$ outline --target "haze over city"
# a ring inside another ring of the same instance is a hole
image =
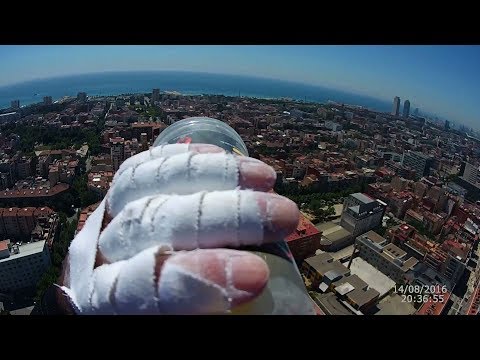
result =
[[[112,71],[174,70],[246,75],[278,79],[323,86],[391,101],[394,96],[399,96],[402,100],[409,99],[413,108],[418,107],[423,111],[478,129],[480,113],[476,104],[480,86],[480,71],[478,67],[480,60],[480,46],[256,46],[197,46],[0,46],[0,86],[17,83],[39,78],[46,78],[73,74]]]

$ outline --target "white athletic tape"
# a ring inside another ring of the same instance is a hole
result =
[[[119,168],[116,174],[115,173],[115,178],[128,168],[145,162],[151,160],[164,157],[164,158],[187,152],[189,151],[189,144],[170,144],[151,148],[147,151],[144,151],[129,158],[125,160]]]
[[[158,158],[126,168],[114,181],[114,185],[108,194],[108,200],[109,214],[114,217],[120,212],[125,205],[131,201],[147,196],[161,193],[166,194],[177,194],[182,195],[202,191],[225,190],[234,190],[238,185],[239,170],[236,156],[224,153],[206,154],[198,154],[190,152],[172,156],[168,158]]]
[[[159,247],[153,247],[142,252],[128,260],[120,270],[117,280],[113,298],[115,303],[114,307],[120,314],[152,314],[159,313],[156,302],[157,296],[157,291],[155,279],[155,266],[156,262],[155,255],[159,250]]]
[[[263,226],[262,219],[259,214],[258,206],[253,191],[238,191],[212,192],[205,195],[199,221],[199,232],[198,241],[201,248],[207,248],[222,247],[227,242],[236,246],[259,244],[263,239]],[[240,234],[244,235],[249,234],[240,239]]]
[[[111,301],[114,295],[113,291],[115,283],[121,268],[125,265],[126,261],[121,261],[114,263],[101,265],[94,270],[93,287],[91,299],[91,309],[85,308],[84,313],[93,313],[109,315],[116,314],[116,310],[113,306]]]
[[[89,298],[92,291],[92,285],[91,280],[94,268],[97,246],[97,242],[101,227],[105,208],[105,200],[103,200],[98,207],[87,220],[82,230],[77,235],[72,242],[69,248],[69,258],[70,266],[69,270],[70,296],[72,302],[78,307],[84,306],[89,303]]]
[[[255,196],[255,192],[247,190],[232,190],[206,193],[205,192],[182,196],[172,195],[162,195],[144,198],[129,203],[118,216],[114,218],[100,236],[99,241],[99,248],[105,258],[111,262],[127,259],[148,248],[159,244],[170,245],[176,250],[191,250],[197,248],[212,248],[239,245],[259,245],[263,239],[263,224]]]

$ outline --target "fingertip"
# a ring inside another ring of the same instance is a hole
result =
[[[272,167],[258,160],[251,158],[246,157],[239,159],[239,168],[240,174],[239,185],[244,188],[255,189],[261,191],[266,191],[272,189],[275,183],[276,179],[276,173]]]
[[[232,300],[232,305],[234,306],[242,304],[251,300],[260,295],[267,283],[269,278],[269,269],[266,263],[257,255],[249,253],[245,253],[241,256],[233,257],[231,262],[232,270],[232,281],[234,288],[241,291]]]
[[[166,260],[168,264],[179,266],[184,270],[192,274],[198,279],[207,283],[212,283],[224,289],[231,303],[231,306],[235,306],[251,300],[258,296],[266,286],[269,278],[269,269],[266,263],[258,256],[252,253],[241,251],[226,249],[201,249],[178,254]]]
[[[280,237],[289,235],[291,233],[295,230],[298,224],[300,216],[299,210],[295,202],[285,197],[273,193],[257,193],[257,202],[259,206],[261,215],[265,220],[266,225],[265,228],[265,241],[278,241]]]

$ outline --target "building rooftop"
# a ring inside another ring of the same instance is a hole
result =
[[[391,256],[393,259],[398,258],[400,259],[406,256],[407,253],[405,251],[401,249],[397,246],[391,243],[390,243],[383,248],[383,253],[384,253]]]
[[[316,255],[323,254],[321,253],[326,253],[333,257],[334,260],[338,260],[340,261],[349,258],[353,254],[354,244],[353,244],[334,252],[329,252],[331,251],[326,252],[320,249],[316,250]]]
[[[378,244],[382,244],[387,241],[386,240],[386,239],[381,236],[374,231],[372,230],[371,230],[364,234],[364,235],[373,242]]]
[[[333,258],[327,253],[322,254],[318,255],[305,259],[305,261],[320,274],[324,277],[326,273],[330,273],[330,277],[334,277],[338,275],[342,276],[350,274],[350,270],[338,261],[333,261]]]
[[[388,296],[381,300],[377,306],[380,310],[374,315],[410,315],[414,314],[416,310],[412,304],[408,302],[403,301],[403,298],[397,294],[393,294]]]
[[[10,313],[12,315],[30,315],[35,306],[28,306],[30,307],[20,308],[22,309],[11,310]]]
[[[350,195],[359,201],[364,204],[368,204],[373,202],[376,201],[369,196],[363,193],[355,193]]]
[[[54,196],[60,193],[69,189],[69,184],[60,183],[49,188],[44,186],[42,187],[37,187],[32,190],[28,189],[14,190],[4,190],[0,191],[0,199],[30,198],[39,197],[47,197]]]
[[[439,298],[440,299],[434,299],[438,301],[436,301],[431,297],[429,298],[427,302],[424,303],[416,313],[416,315],[441,315],[447,304],[450,297],[450,293],[448,292],[444,294],[443,295],[443,299]],[[438,290],[438,295],[442,294],[442,292]]]
[[[333,262],[333,257],[331,256],[327,253],[321,253],[323,254],[316,255],[312,257],[305,259],[306,262],[315,269],[323,264]]]
[[[36,241],[38,242],[33,242],[29,244],[20,245],[18,250],[20,250],[18,254],[14,254],[12,251],[11,254],[8,258],[0,259],[0,263],[9,261],[11,260],[20,258],[43,252],[44,247],[46,242],[44,241]]]
[[[0,241],[0,251],[3,251],[8,249],[9,240],[2,240],[4,241]]]
[[[359,257],[353,259],[350,269],[352,275],[358,275],[358,277],[364,281],[372,288],[377,290],[380,294],[382,296],[390,291],[394,286],[395,282],[371,265]]]
[[[335,294],[331,292],[327,292],[329,293],[321,294],[315,293],[314,298],[315,301],[325,313],[327,315],[354,315],[346,306],[342,304],[342,302],[338,300]]]
[[[297,240],[305,237],[310,236],[317,234],[320,234],[319,230],[314,226],[312,222],[307,219],[304,215],[300,213],[300,215],[299,222],[295,231],[288,235],[285,239],[288,242]]]
[[[379,297],[380,293],[376,290],[372,288],[370,288],[366,290],[367,291],[360,289],[356,289],[346,294],[347,298],[360,307],[372,302],[374,299]]]
[[[326,246],[340,242],[344,241],[346,238],[351,236],[350,232],[344,228],[336,224],[332,223],[329,225],[325,225],[329,229],[322,233],[322,237],[321,242],[322,245]]]
[[[338,292],[336,289],[344,284],[349,284],[354,288],[351,290],[356,289],[360,289],[365,290],[368,288],[368,284],[355,274],[344,277],[343,278],[333,283],[333,285],[337,288],[334,290]]]

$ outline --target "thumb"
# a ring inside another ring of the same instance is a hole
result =
[[[159,298],[159,308],[162,313],[179,314],[206,314],[225,313],[233,307],[249,301],[260,295],[267,283],[269,276],[269,269],[265,262],[258,256],[248,252],[225,249],[199,249],[194,251],[178,253],[166,260],[162,267],[158,286]]]

